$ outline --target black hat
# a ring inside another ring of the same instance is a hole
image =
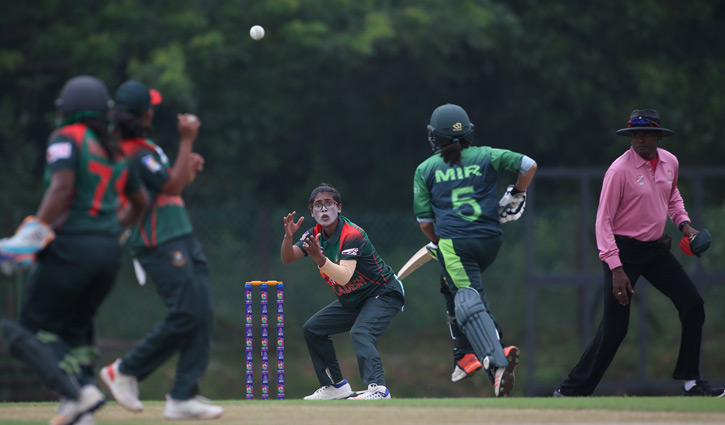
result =
[[[631,136],[632,133],[638,131],[658,131],[662,137],[670,136],[675,133],[673,131],[662,127],[660,117],[658,111],[653,109],[639,109],[633,111],[630,115],[630,119],[628,122],[628,127],[617,130],[616,134],[623,136]]]
[[[156,90],[147,88],[144,84],[134,80],[130,80],[122,84],[117,90],[115,96],[115,108],[127,110],[138,116],[143,115],[153,105],[159,105],[162,101],[161,94]]]

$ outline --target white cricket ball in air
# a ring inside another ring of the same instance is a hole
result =
[[[259,40],[263,38],[265,34],[265,31],[263,27],[259,25],[254,25],[250,30],[250,37],[255,40]]]

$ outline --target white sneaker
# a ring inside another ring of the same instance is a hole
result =
[[[337,384],[323,386],[310,395],[304,397],[304,400],[333,400],[346,399],[355,394],[352,390],[347,380],[344,379],[341,383]]]
[[[197,395],[193,398],[196,400],[202,403],[207,404],[212,404],[213,402],[212,400],[206,397],[199,395]],[[171,399],[172,399],[170,395],[171,394],[165,394],[165,400],[167,401]]]
[[[120,406],[132,412],[137,413],[143,411],[143,405],[138,398],[138,382],[136,377],[124,374],[119,371],[120,359],[117,359],[115,362],[101,369],[100,376],[102,380]]]
[[[95,418],[93,413],[85,413],[79,417],[73,425],[96,425],[96,423]]]
[[[99,389],[94,385],[84,385],[79,392],[79,397],[77,400],[63,399],[56,414],[49,422],[50,425],[64,425],[73,424],[77,419],[83,415],[94,411],[101,407],[105,402],[105,398]]]
[[[374,383],[368,385],[368,389],[365,391],[358,392],[357,396],[349,398],[352,400],[379,400],[392,399],[389,390],[384,386],[380,386]]]
[[[224,413],[224,409],[220,406],[213,405],[202,402],[198,398],[194,398],[187,400],[175,400],[169,397],[168,396],[164,412],[164,417],[167,419],[212,419],[219,418]]]

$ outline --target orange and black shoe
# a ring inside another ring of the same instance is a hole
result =
[[[456,362],[454,370],[451,377],[452,382],[457,382],[467,378],[475,374],[478,370],[482,368],[482,364],[474,353],[468,353],[461,359]]]
[[[494,389],[496,397],[506,397],[510,396],[513,390],[515,382],[515,378],[514,371],[520,360],[520,350],[515,346],[508,346],[503,349],[509,365],[503,368],[497,368],[494,373]]]

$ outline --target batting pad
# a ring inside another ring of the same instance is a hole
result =
[[[3,319],[0,324],[5,341],[9,348],[10,355],[20,360],[33,369],[48,387],[61,395],[70,399],[77,399],[79,395],[78,385],[65,373],[58,366],[58,360],[48,346],[40,342],[34,335],[19,324]]]
[[[495,324],[484,304],[478,291],[470,287],[458,289],[454,299],[456,319],[462,330],[470,342],[476,354],[481,359],[489,358],[489,363],[497,368],[508,366],[508,363],[499,339]]]

